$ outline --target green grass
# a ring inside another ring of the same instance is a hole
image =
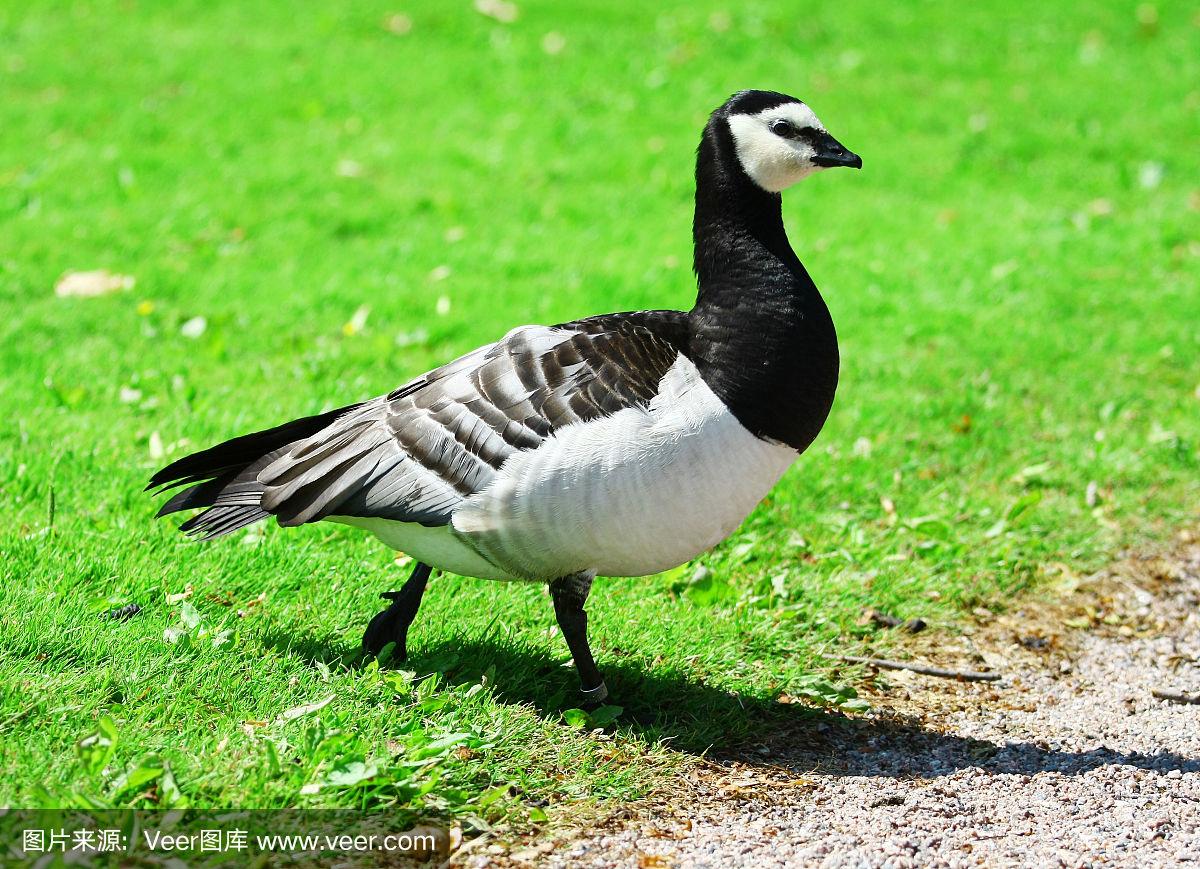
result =
[[[6,0],[0,17],[0,805],[394,806],[410,814],[522,820],[561,817],[573,803],[639,796],[705,747],[761,738],[800,713],[772,701],[782,691],[834,706],[848,697],[823,653],[872,638],[853,623],[863,605],[951,624],[959,611],[1035,588],[1062,563],[1080,571],[1193,519],[1200,490],[1200,146],[1200,24],[1190,3],[1079,5],[1057,0],[1018,10],[1003,2],[880,4],[521,2],[518,21],[501,25],[460,2],[338,4],[97,2],[29,4]],[[643,307],[688,307],[693,153],[706,113],[734,89],[756,85],[798,93],[867,164],[863,173],[831,172],[802,184],[784,200],[792,241],[825,293],[841,334],[844,368],[838,401],[823,436],[734,537],[702,560],[712,578],[694,583],[694,567],[646,580],[599,580],[590,605],[594,647],[624,713],[601,734],[570,709],[575,683],[544,589],[446,577],[434,581],[410,640],[412,675],[355,660],[362,627],[406,573],[378,543],[344,527],[266,528],[206,546],[183,539],[140,490],[153,469],[195,447],[382,392],[517,325]],[[64,271],[102,268],[136,277],[134,289],[95,299],[57,298],[52,289]],[[135,601],[145,610],[126,624],[100,620],[100,611]],[[383,26],[399,10],[412,20],[404,36]],[[203,335],[185,338],[182,323],[206,317]],[[284,711],[331,698],[327,705],[289,719]],[[542,47],[552,31],[566,41],[557,55]],[[365,305],[365,326],[345,328]]]

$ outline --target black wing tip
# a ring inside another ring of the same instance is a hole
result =
[[[244,468],[262,456],[289,443],[311,436],[345,414],[361,406],[360,402],[315,415],[299,418],[275,427],[239,436],[177,459],[153,474],[144,490],[148,492],[159,487],[168,488],[211,479],[231,470]]]
[[[191,473],[184,471],[171,471],[172,466],[168,466],[152,476],[142,491],[156,496],[183,485],[205,481],[219,475],[221,471],[217,470],[210,474]]]
[[[185,521],[180,529],[186,534],[208,539],[226,534],[269,516],[258,506],[224,504],[213,507],[226,485],[236,481],[237,475],[258,461],[289,444],[313,435],[344,414],[360,406],[353,404],[317,415],[296,419],[273,428],[240,436],[177,459],[153,474],[143,491],[156,496],[180,486],[190,486],[171,497],[157,512],[155,519],[187,509],[209,508]]]
[[[155,472],[151,477],[144,491],[148,491],[157,487],[169,487],[187,482],[191,478],[195,478],[199,470],[205,470],[203,466],[210,463],[205,461],[216,451],[220,449],[225,444],[219,444],[213,447],[186,455],[175,460]]]
[[[154,494],[160,494],[167,489],[171,487],[175,480],[175,475],[165,473],[171,467],[169,466],[152,475],[142,492],[154,492]]]
[[[238,506],[234,507],[211,507],[190,518],[180,525],[180,530],[189,536],[203,540],[209,540],[226,535],[266,518],[271,515],[257,507]]]

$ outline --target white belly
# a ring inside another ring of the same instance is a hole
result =
[[[374,517],[329,516],[328,520],[364,529],[376,535],[385,545],[410,555],[418,561],[455,574],[493,580],[512,580],[526,578],[511,574],[487,560],[449,526],[426,527],[419,524]]]
[[[606,576],[641,576],[672,568],[711,548],[733,532],[799,454],[789,447],[760,440],[743,427],[701,379],[692,362],[681,357],[664,378],[659,394],[647,409],[629,409],[601,419],[565,427],[537,449],[513,455],[490,486],[467,499],[453,514],[452,527],[487,562],[514,576],[544,580],[587,569]]]

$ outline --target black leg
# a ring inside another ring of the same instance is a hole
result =
[[[403,661],[407,656],[406,640],[408,629],[416,615],[431,572],[431,566],[418,562],[412,573],[400,591],[382,593],[381,597],[392,600],[392,605],[386,610],[376,615],[369,624],[363,636],[362,645],[364,651],[377,656],[390,641],[395,643],[394,660]]]
[[[587,618],[584,606],[592,584],[592,576],[588,574],[576,574],[553,580],[549,586],[558,623],[574,660],[580,680],[583,702],[588,705],[597,705],[608,697],[607,688],[595,663],[587,638]]]

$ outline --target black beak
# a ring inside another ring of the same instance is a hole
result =
[[[851,152],[829,134],[823,131],[817,135],[814,144],[816,154],[810,159],[813,164],[823,167],[835,167],[840,166],[858,169],[862,168],[862,158]]]

